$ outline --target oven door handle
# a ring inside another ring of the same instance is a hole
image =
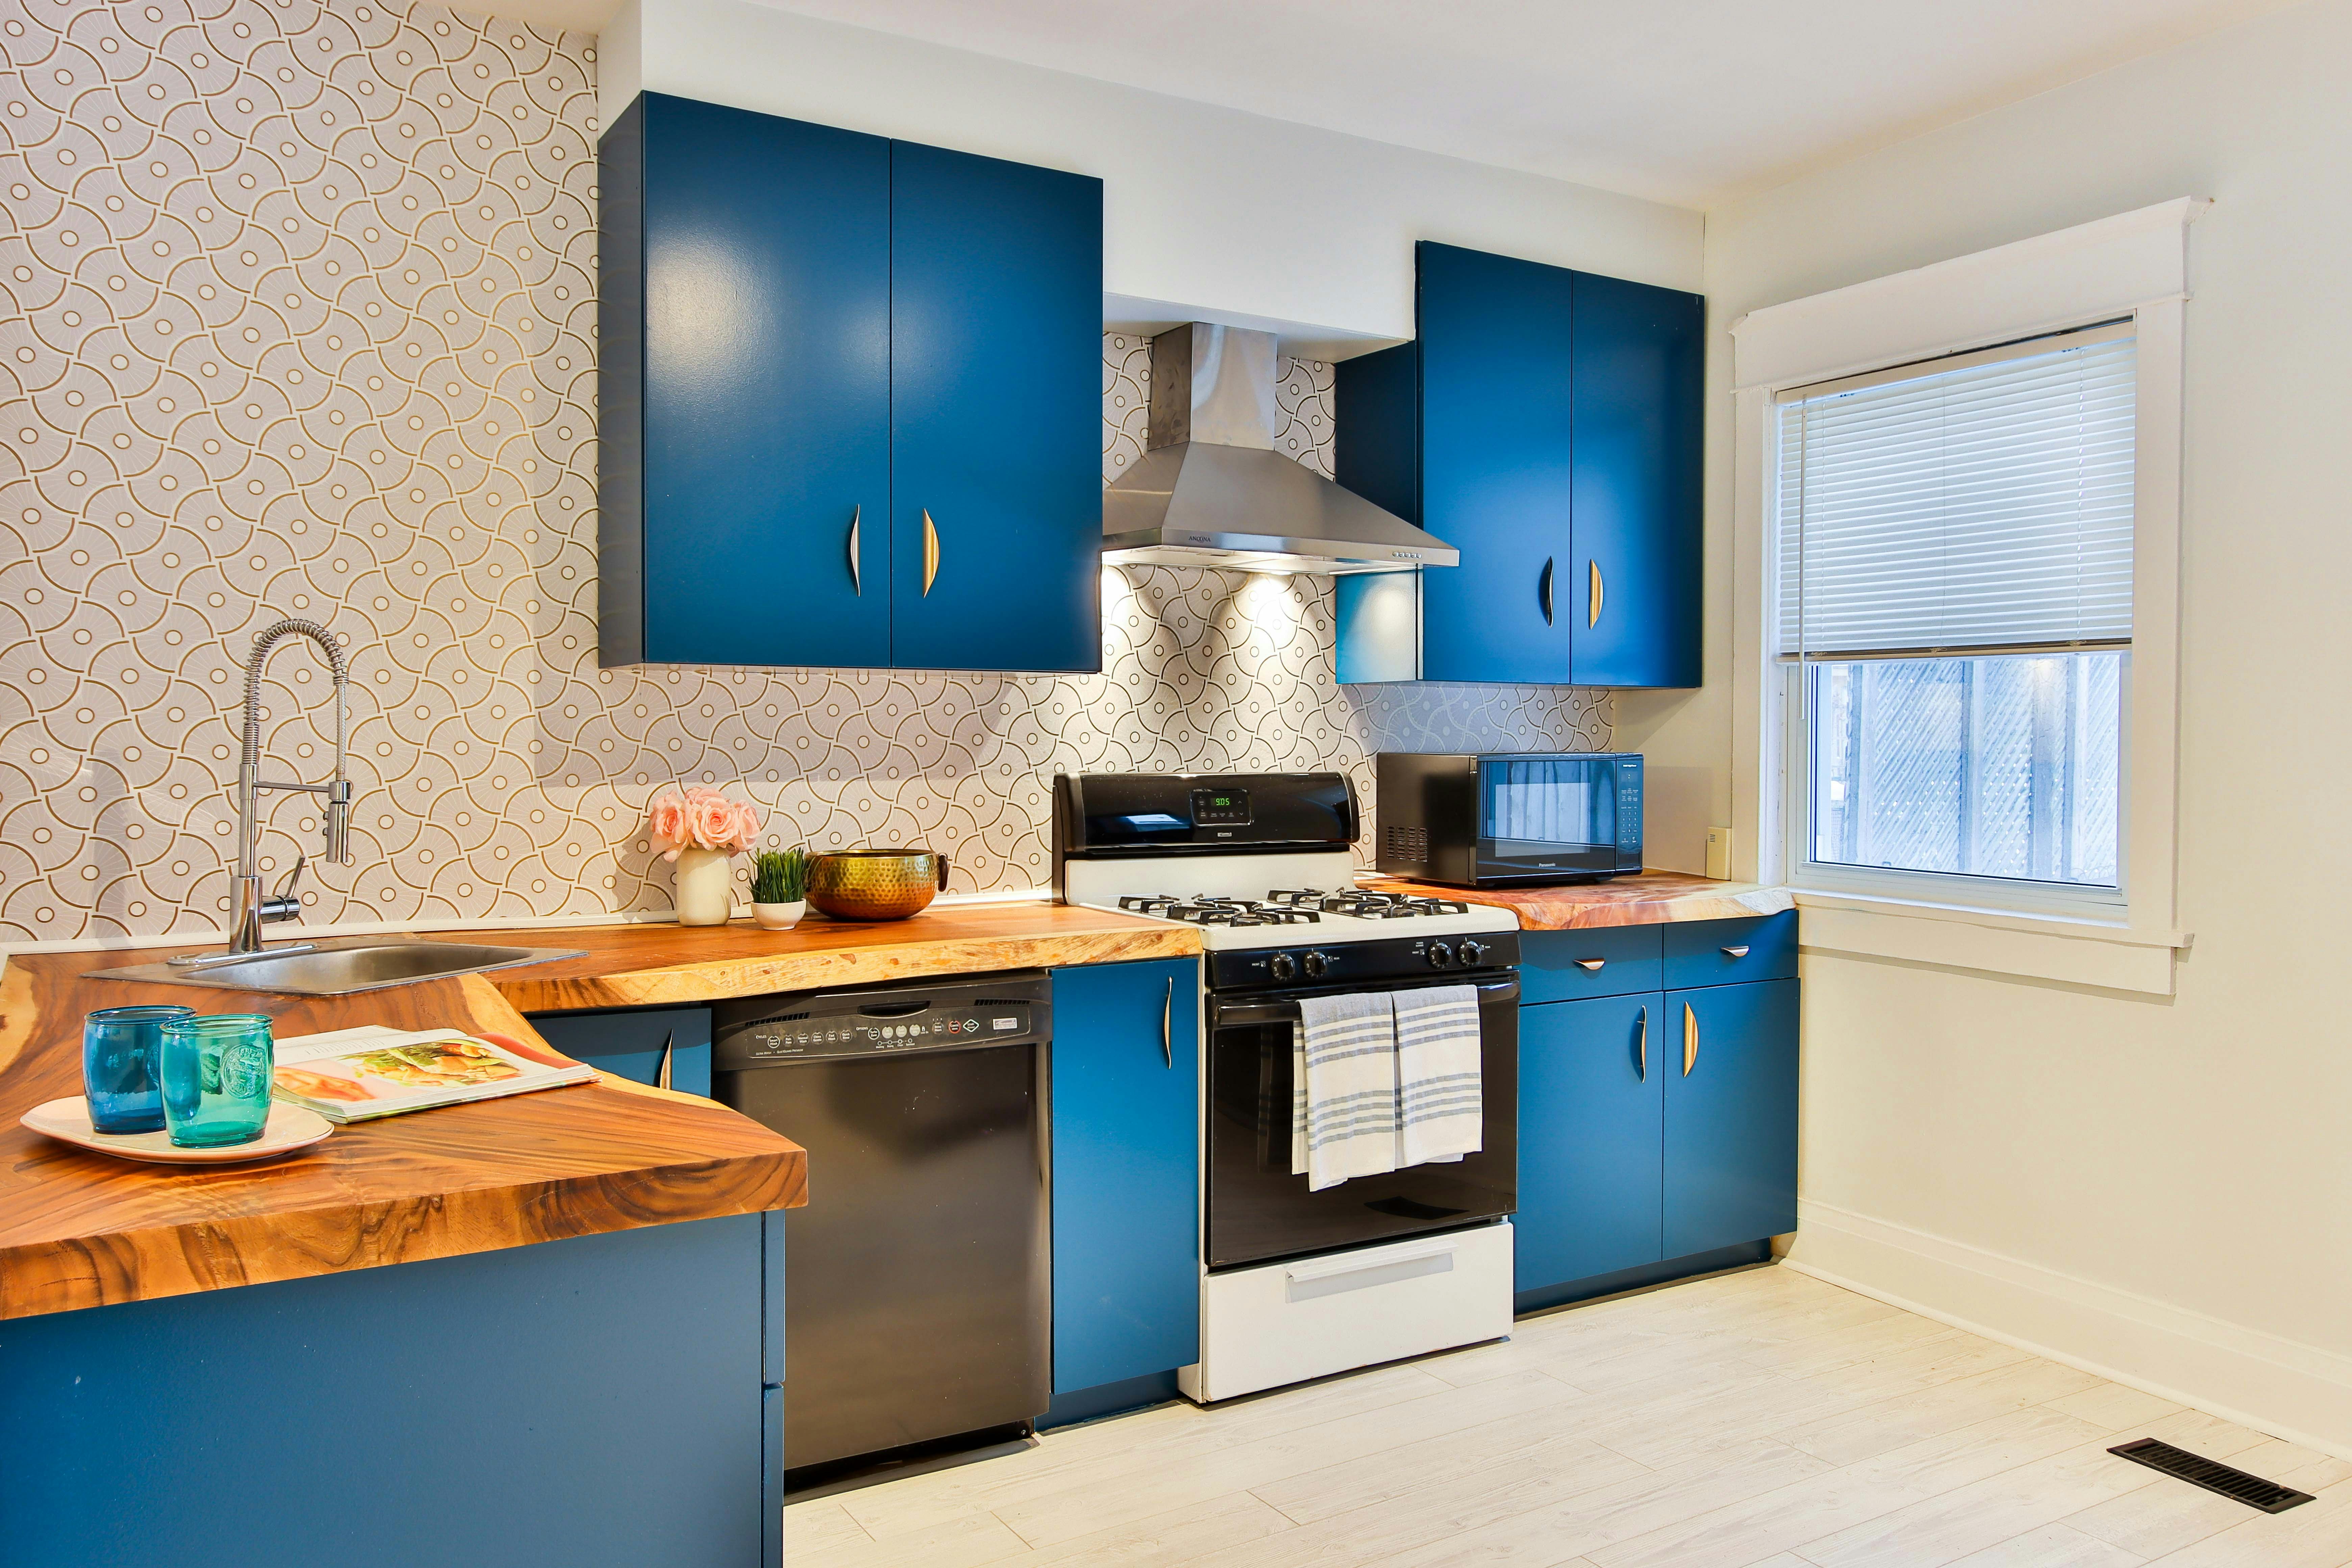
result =
[[[1213,1028],[1300,1021],[1300,1013],[1297,1000],[1252,1002],[1241,1001],[1230,1002],[1212,999],[1211,1024]],[[1480,983],[1475,985],[1480,1006],[1517,1002],[1521,991],[1516,975],[1510,979]],[[1404,991],[1434,988],[1428,985],[1369,988]]]

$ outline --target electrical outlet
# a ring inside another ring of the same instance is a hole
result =
[[[1706,876],[1711,879],[1728,880],[1731,877],[1733,830],[1728,826],[1711,826],[1706,834]]]

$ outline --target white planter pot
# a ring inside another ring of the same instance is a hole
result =
[[[754,919],[761,928],[773,931],[788,930],[793,927],[805,912],[807,901],[802,900],[786,902],[753,902],[751,907]]]
[[[674,905],[678,924],[698,926],[723,925],[731,918],[733,903],[733,868],[729,856],[718,851],[689,847],[680,851],[674,864]]]

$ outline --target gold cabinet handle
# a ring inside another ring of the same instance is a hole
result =
[[[1597,958],[1573,961],[1579,967],[1596,973],[1605,965],[1606,960]]]
[[[862,506],[853,508],[853,515],[848,530],[846,548],[854,592],[862,597],[862,584],[860,562],[860,521]]]
[[[1647,1008],[1644,1005],[1639,1011],[1637,1043],[1637,1073],[1639,1081],[1646,1083],[1647,1052]]]
[[[922,512],[923,529],[923,571],[922,592],[926,597],[930,591],[938,572],[940,561],[940,548],[937,528],[928,510]]]
[[[1699,1030],[1693,1007],[1686,1003],[1684,1009],[1684,1054],[1683,1075],[1688,1077],[1695,1067],[1699,1047]]]
[[[1174,979],[1171,975],[1168,982],[1167,991],[1163,1007],[1162,1036],[1164,1065],[1169,1070],[1172,1070],[1172,1005]]]
[[[1601,614],[1604,598],[1604,580],[1597,561],[1590,561],[1590,599],[1588,623],[1589,627],[1595,626]]]
[[[1727,946],[1721,949],[1724,953],[1735,960],[1746,958],[1751,950],[1748,945],[1738,945],[1735,946]]]

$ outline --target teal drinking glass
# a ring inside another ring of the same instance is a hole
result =
[[[269,1017],[260,1015],[190,1016],[164,1025],[161,1062],[163,1110],[171,1142],[181,1147],[215,1148],[250,1142],[261,1135],[268,1115],[275,1049]]]
[[[150,1132],[165,1127],[158,1064],[164,1025],[194,1016],[193,1008],[174,1005],[135,1005],[96,1010],[86,1015],[83,1050],[85,1100],[94,1131],[110,1134]]]

